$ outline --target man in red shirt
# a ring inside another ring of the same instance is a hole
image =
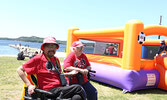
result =
[[[90,64],[86,56],[82,51],[83,51],[83,47],[86,46],[79,41],[74,41],[76,42],[73,42],[71,49],[72,52],[70,53],[64,61],[64,63],[63,67],[65,71],[70,72],[74,74],[75,75],[71,76],[71,83],[73,84],[77,84],[79,83],[84,89],[86,91],[87,97],[88,100],[97,100],[97,91],[95,87],[89,82],[87,78],[88,70],[90,70],[91,69]]]
[[[114,50],[114,46],[111,45],[108,47],[109,55],[113,55]]]
[[[160,47],[158,49],[156,56],[158,56],[159,54],[161,54],[161,56],[166,56],[167,55],[166,52],[163,51],[167,51],[167,45],[165,44],[165,40],[164,39],[159,42],[161,43]],[[163,53],[162,52],[163,52]],[[162,54],[161,53],[162,53]]]
[[[63,95],[62,94],[63,98],[72,98],[72,100],[85,100],[84,91],[81,86],[77,85],[63,86],[61,83],[61,77],[60,79],[61,69],[59,60],[55,55],[56,51],[59,47],[59,45],[54,37],[46,37],[44,40],[42,46],[41,44],[41,49],[43,52],[42,54],[38,55],[37,55],[18,68],[17,71],[19,75],[24,82],[28,88],[28,93],[30,94],[34,93],[35,86],[31,84],[29,80],[27,78],[25,72],[28,74],[36,74],[39,88],[45,90],[52,92],[56,94],[60,94],[62,91]]]

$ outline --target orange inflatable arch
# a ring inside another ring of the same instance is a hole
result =
[[[143,65],[141,58],[141,56],[142,44],[139,44],[138,41],[138,36],[140,32],[143,32],[146,36],[153,35],[160,35],[167,36],[167,28],[166,26],[156,25],[151,25],[144,27],[144,25],[141,21],[137,20],[129,20],[125,25],[125,27],[110,28],[106,29],[90,30],[79,30],[79,28],[72,28],[68,30],[67,49],[66,48],[67,56],[70,52],[69,46],[70,48],[72,44],[72,42],[76,41],[80,39],[84,39],[102,41],[110,41],[115,39],[115,42],[119,42],[120,43],[119,56],[120,57],[121,53],[122,50],[123,52],[122,58],[118,58],[117,57],[117,62],[119,61],[119,63],[116,63],[115,64],[120,66],[124,69],[136,70],[140,70],[142,68],[148,68],[148,64],[144,66]],[[145,43],[142,45],[150,45],[148,44],[156,45],[160,45],[160,40],[148,40],[146,39]],[[107,56],[103,61],[107,63]],[[150,62],[150,64],[153,64],[153,62],[147,60],[147,62]],[[111,60],[110,58],[110,62],[112,62]]]
[[[159,46],[160,44],[160,39],[146,39],[144,43],[140,44],[138,41],[138,37],[141,32],[142,32],[146,35],[144,36],[155,35],[160,35],[167,36],[167,28],[166,26],[156,25],[152,25],[144,26],[144,25],[141,21],[137,20],[129,20],[125,25],[125,27],[120,27],[104,29],[90,30],[78,30],[80,29],[76,27],[74,28],[70,28],[68,31],[67,46],[66,50],[67,56],[70,52],[70,48],[72,44],[74,41],[78,41],[80,39],[92,40],[96,41],[111,42],[119,43],[120,44],[117,57],[98,55],[87,54],[88,57],[90,61],[108,64],[113,64],[122,68],[122,69],[126,69],[130,70],[139,71],[142,69],[157,69],[160,73],[160,81],[158,87],[167,90],[167,72],[166,68],[167,62],[166,60],[166,64],[163,58],[159,57],[157,59],[157,56],[154,60],[146,59],[141,59],[142,45],[146,45]],[[163,62],[161,63],[159,59],[163,59]],[[161,64],[163,63],[165,63],[165,64]],[[158,65],[158,70],[157,68]]]

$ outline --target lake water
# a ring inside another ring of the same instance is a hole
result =
[[[42,43],[30,42],[17,41],[9,40],[0,40],[0,55],[17,55],[19,51],[18,50],[14,48],[9,46],[9,44],[11,44],[15,45],[16,43],[16,45],[21,44],[23,46],[27,46],[27,45],[31,48],[36,48],[40,49],[40,47]],[[60,52],[64,52],[66,47],[66,45],[64,45],[60,44],[60,48],[56,51]]]

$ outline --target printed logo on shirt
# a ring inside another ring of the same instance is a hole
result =
[[[74,62],[74,66],[77,67],[84,67],[86,65],[86,61],[85,60],[81,58],[81,60],[75,60]]]
[[[56,71],[54,67],[51,62],[52,61],[47,61],[46,65],[46,69],[48,69],[48,72],[53,74],[57,72]]]

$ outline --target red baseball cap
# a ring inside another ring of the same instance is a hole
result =
[[[83,43],[79,41],[75,41],[72,43],[72,47],[76,47],[87,46],[85,44],[81,44]]]
[[[57,50],[59,48],[59,44],[56,42],[56,38],[54,37],[49,37],[51,36],[44,38],[43,43],[41,46],[41,50],[43,50],[44,43],[45,44],[56,44],[57,46]]]

